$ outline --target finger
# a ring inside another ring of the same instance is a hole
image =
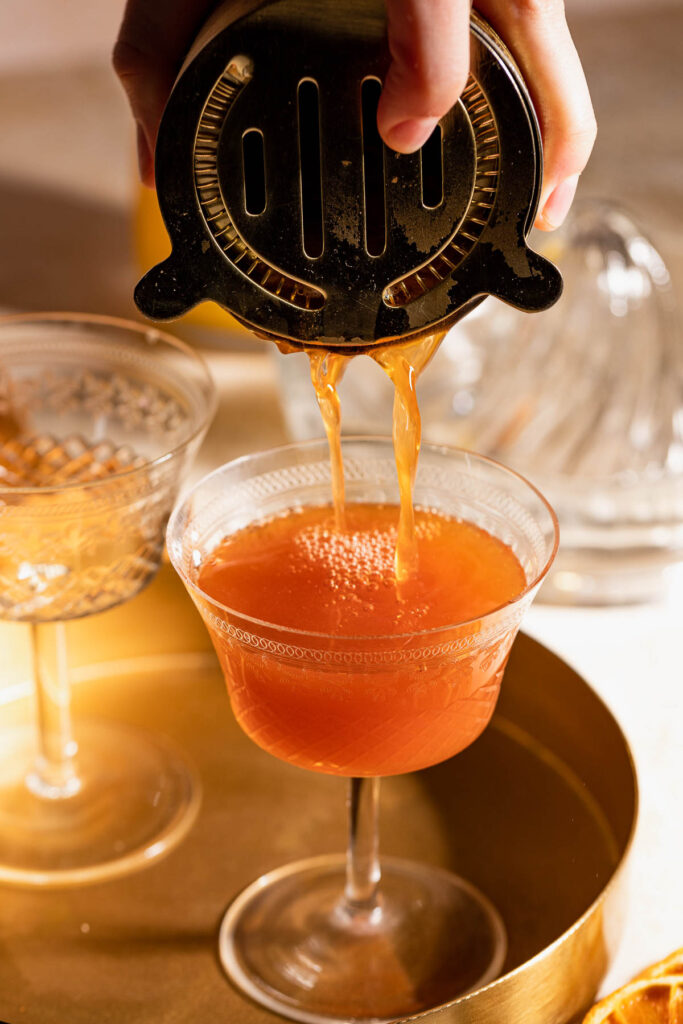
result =
[[[536,226],[545,230],[552,230],[561,224],[569,211],[581,173],[589,158],[596,136],[596,124],[586,79],[566,21],[562,0],[476,0],[476,6],[509,46],[521,68],[530,91],[540,123],[544,148],[544,175]]]
[[[400,152],[412,152],[421,147],[430,135],[438,121],[456,102],[467,80],[469,64],[469,0],[386,0],[388,27],[388,42],[392,60],[380,98],[377,117],[379,131],[387,145]]]
[[[213,0],[128,0],[112,58],[114,68],[126,92],[137,127],[138,153],[141,179],[149,186],[154,186],[153,156],[159,124],[164,107],[182,60],[207,12],[213,5]]]

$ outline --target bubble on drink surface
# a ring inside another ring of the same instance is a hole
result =
[[[394,560],[397,532],[395,527],[366,530],[349,529],[341,531],[324,524],[314,524],[300,531],[296,537],[297,562],[323,568],[333,590],[356,593],[360,585],[364,591],[377,590],[394,580]]]
[[[422,509],[415,507],[415,535],[418,542],[432,542],[437,539],[443,534],[445,525],[450,519],[436,509]]]

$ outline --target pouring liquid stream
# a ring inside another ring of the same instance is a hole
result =
[[[343,530],[345,525],[345,494],[343,462],[341,444],[341,405],[337,387],[342,378],[350,357],[343,354],[317,348],[307,350],[310,363],[311,377],[314,388],[330,450],[331,481],[336,530]]]
[[[421,423],[416,391],[417,380],[437,349],[445,332],[439,331],[423,335],[406,343],[382,346],[371,352],[371,356],[387,374],[394,386],[393,424],[392,433],[398,480],[400,501],[398,532],[395,559],[395,577],[398,588],[417,571],[417,555],[413,493],[421,440]],[[351,356],[316,347],[307,349],[311,370],[311,376],[330,449],[331,479],[336,528],[343,531],[345,523],[345,496],[343,463],[341,445],[341,405],[337,387],[343,376]]]

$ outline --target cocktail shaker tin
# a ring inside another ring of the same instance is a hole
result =
[[[537,209],[542,177],[541,134],[526,85],[508,49],[476,12],[471,13],[471,73],[462,95],[418,154],[398,154],[383,145],[376,128],[377,102],[390,61],[382,0],[279,0],[265,4],[222,5],[199,36],[179,76],[162,119],[156,154],[156,177],[160,206],[172,243],[172,254],[140,280],[134,297],[141,311],[155,320],[174,319],[205,299],[216,301],[256,333],[301,346],[315,344],[350,351],[447,327],[490,293],[521,309],[540,310],[552,304],[561,292],[561,276],[549,262],[529,249],[525,241]]]

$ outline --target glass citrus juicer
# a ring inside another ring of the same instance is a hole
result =
[[[284,349],[324,350],[337,356],[385,350],[437,336],[490,293],[528,311],[549,307],[562,291],[559,273],[525,243],[538,203],[542,169],[540,134],[528,91],[506,46],[474,12],[471,21],[471,72],[465,91],[419,154],[399,155],[385,148],[376,130],[377,103],[389,61],[382,3],[282,0],[274,3],[219,6],[197,38],[172,92],[161,123],[156,154],[157,191],[173,252],[139,281],[134,298],[142,312],[154,319],[174,319],[207,298],[219,304],[256,335],[274,340]],[[330,502],[331,466],[327,446],[317,442],[250,456],[223,467],[198,484],[172,516],[168,534],[169,554],[204,619],[222,663],[236,716],[253,739],[292,763],[351,777],[349,855],[292,864],[258,880],[233,902],[221,925],[220,959],[236,986],[268,1008],[300,1021],[391,1021],[447,1003],[497,976],[505,958],[505,931],[499,916],[486,898],[464,880],[424,865],[386,861],[379,870],[376,826],[379,774],[421,768],[454,754],[476,738],[491,714],[507,657],[521,618],[553,559],[558,529],[552,510],[530,484],[495,463],[455,449],[423,449],[413,492],[416,505],[477,524],[516,554],[525,579],[517,594],[486,614],[430,631],[360,636],[290,627],[216,599],[202,583],[202,571],[223,539],[252,524]],[[367,439],[341,442],[347,503],[398,502],[397,466],[390,441]],[[459,725],[443,744],[429,741],[445,719],[430,701],[441,679]],[[390,694],[423,681],[414,711],[398,715]],[[426,731],[420,755],[410,756],[406,736],[420,719]],[[491,700],[463,733],[469,701],[486,692]],[[395,746],[391,769],[377,752],[383,730]],[[331,759],[329,744],[356,751],[355,758]],[[304,738],[300,722],[313,719],[322,727]],[[343,715],[334,703],[353,691]]]
[[[210,422],[215,402],[212,382],[203,361],[187,347],[155,329],[111,318],[65,314],[30,314],[0,319],[0,619],[7,620],[10,643],[20,642],[22,623],[29,630],[36,698],[37,743],[35,726],[3,730],[0,763],[0,880],[24,885],[65,886],[109,879],[149,863],[172,848],[186,833],[196,816],[201,791],[194,769],[168,739],[113,722],[72,720],[65,622],[102,612],[134,597],[155,575],[162,557],[165,525],[184,474]]]

